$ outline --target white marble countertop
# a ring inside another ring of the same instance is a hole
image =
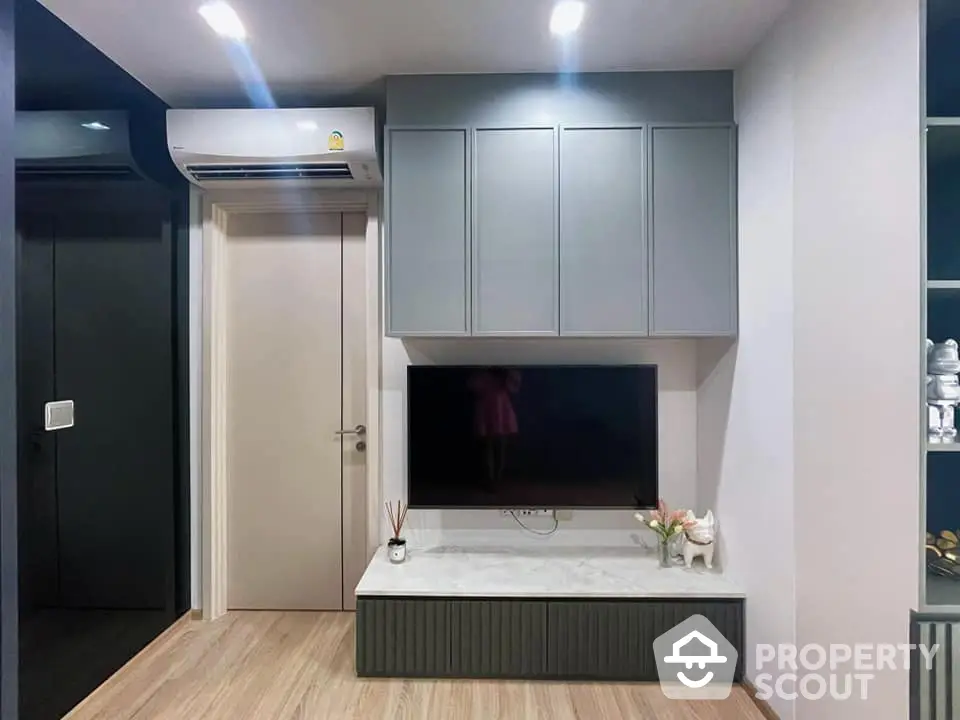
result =
[[[437,546],[425,548],[409,548],[406,562],[396,565],[389,563],[384,547],[378,549],[356,589],[356,596],[514,597],[599,598],[656,598],[660,597],[723,598],[743,598],[744,592],[721,573],[707,570],[700,565],[688,570],[681,565],[661,569],[654,555],[639,548],[584,548],[564,547],[534,548]]]

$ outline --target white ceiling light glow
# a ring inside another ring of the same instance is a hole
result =
[[[585,12],[585,3],[578,0],[562,0],[555,5],[551,15],[549,27],[552,34],[561,37],[568,36],[576,32],[582,23]]]
[[[225,0],[215,0],[204,4],[198,9],[199,13],[215,33],[224,38],[236,41],[243,41],[246,37],[246,30],[235,10]]]
[[[86,129],[98,131],[103,131],[110,130],[110,127],[98,121],[93,121],[91,122],[81,123],[81,126]]]
[[[318,126],[315,121],[305,120],[307,121],[301,120],[302,121],[297,121],[296,125],[299,130],[309,132],[314,132],[318,130]]]

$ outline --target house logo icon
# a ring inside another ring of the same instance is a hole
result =
[[[724,699],[730,695],[739,654],[732,645],[707,618],[701,615],[693,615],[654,640],[654,651],[662,690],[668,698],[690,700],[704,699],[709,700]]]

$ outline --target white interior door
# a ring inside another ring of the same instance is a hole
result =
[[[362,254],[359,278],[352,278],[353,238],[344,243],[344,226],[357,223],[357,216],[310,213],[232,213],[227,224],[225,293],[226,319],[227,533],[227,604],[229,608],[338,610],[344,608],[345,576],[344,537],[352,548],[352,534],[364,516],[353,519],[354,477],[360,467],[359,493],[365,480],[365,453],[355,447],[361,436],[338,436],[339,429],[363,424],[363,368],[352,354],[353,336],[359,334],[362,364],[363,324],[353,329],[356,302],[363,306]]]

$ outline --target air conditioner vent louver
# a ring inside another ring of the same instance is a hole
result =
[[[140,179],[140,175],[132,167],[125,165],[35,165],[18,163],[16,169],[16,176],[21,179],[30,180],[45,180],[50,181],[71,179],[106,180]]]
[[[350,180],[354,178],[347,163],[279,163],[277,164],[218,165],[198,164],[186,166],[187,172],[198,181],[263,180],[316,180],[329,179]]]

